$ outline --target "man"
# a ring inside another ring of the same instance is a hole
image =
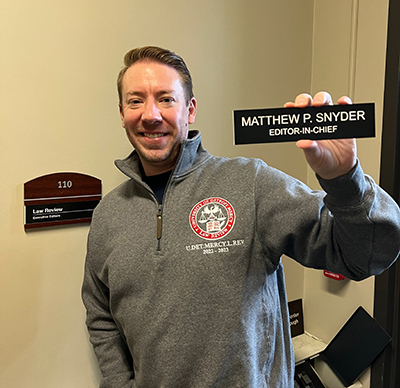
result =
[[[400,219],[398,206],[368,177],[363,174],[356,157],[355,140],[301,141],[297,145],[304,150],[308,162],[315,171],[325,192],[312,191],[300,182],[268,166],[263,161],[241,158],[231,159],[211,156],[202,146],[199,131],[188,131],[188,126],[195,121],[197,103],[193,94],[190,74],[181,58],[170,51],[154,47],[144,47],[127,52],[118,83],[122,124],[135,150],[128,158],[116,162],[117,166],[129,179],[105,197],[96,208],[89,235],[83,294],[90,336],[103,376],[101,388],[253,387],[293,388],[294,366],[281,255],[286,254],[306,266],[320,269],[325,268],[356,280],[380,273],[396,259],[399,253]],[[318,93],[314,99],[304,93],[286,106],[299,106],[331,104],[328,93]],[[338,103],[351,103],[344,96]]]

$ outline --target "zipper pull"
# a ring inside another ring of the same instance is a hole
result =
[[[162,231],[162,216],[161,207],[160,207],[157,214],[157,239],[159,240],[161,239]]]

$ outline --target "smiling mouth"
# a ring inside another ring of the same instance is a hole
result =
[[[166,136],[166,134],[160,133],[143,133],[143,136],[149,138],[157,138],[161,137]]]

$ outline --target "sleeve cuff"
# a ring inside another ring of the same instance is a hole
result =
[[[363,171],[358,160],[356,166],[346,174],[331,180],[325,180],[317,175],[317,178],[322,188],[327,194],[325,198],[326,203],[338,207],[354,206],[360,204],[364,199],[368,185]]]

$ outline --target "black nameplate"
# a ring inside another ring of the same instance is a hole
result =
[[[282,142],[290,142],[303,139],[316,140],[333,139],[356,138],[375,137],[375,118],[374,103],[363,103],[365,104],[340,105],[299,108],[282,108],[247,110],[234,110],[234,119],[235,145],[248,144]]]
[[[25,207],[25,220],[26,224],[38,224],[52,222],[58,222],[75,220],[80,219],[91,219],[93,211],[99,202],[99,200],[94,201],[75,202],[63,203],[29,205]]]

